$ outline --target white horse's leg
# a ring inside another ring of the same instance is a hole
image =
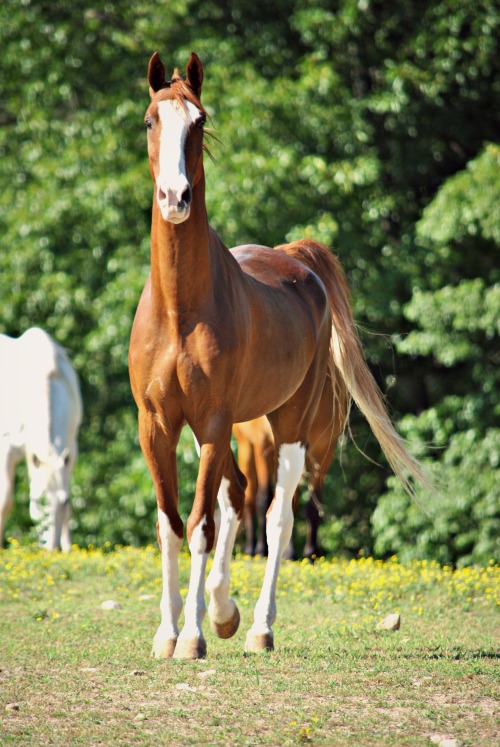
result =
[[[293,524],[293,497],[304,468],[305,448],[299,443],[281,445],[278,456],[278,466],[275,496],[267,516],[268,557],[262,590],[255,608],[253,624],[246,637],[245,650],[252,652],[274,649],[272,625],[276,617],[276,589],[281,557],[290,540]]]
[[[0,548],[3,547],[4,539],[5,523],[13,505],[13,499],[15,471],[17,460],[14,453],[10,448],[4,449],[2,448],[0,452]]]
[[[206,643],[202,629],[202,622],[206,613],[206,605],[204,595],[204,583],[208,554],[206,550],[206,539],[204,531],[205,518],[193,530],[189,544],[191,556],[191,570],[189,586],[185,604],[184,614],[185,620],[184,625],[178,637],[174,653],[174,658],[185,659],[203,658],[206,654]]]
[[[182,601],[180,593],[178,566],[178,556],[184,540],[177,536],[172,529],[167,515],[159,509],[158,514],[158,537],[161,549],[161,554],[163,589],[160,606],[161,614],[161,622],[154,639],[152,653],[157,658],[172,658],[178,636],[178,621],[182,608]]]
[[[61,538],[64,519],[64,514],[65,506],[61,503],[57,490],[52,493],[47,495],[47,505],[44,509],[43,514],[38,529],[40,544],[43,548],[53,551],[57,549],[61,549]]]
[[[6,520],[11,511],[13,504],[13,481],[10,481],[2,465],[1,471],[2,473],[0,476],[0,548],[4,546],[4,536]]]
[[[39,539],[41,547],[48,550],[52,550],[59,549],[59,545],[58,538],[60,537],[61,529],[61,518],[59,514],[59,509],[57,506],[55,509],[51,508],[49,513],[43,517],[41,523],[38,528]]]
[[[240,619],[239,611],[234,601],[229,597],[230,579],[229,567],[237,531],[240,522],[229,498],[229,480],[223,477],[218,494],[218,500],[220,508],[220,525],[213,565],[206,582],[206,589],[210,595],[209,612],[210,625],[214,633],[221,638],[228,638],[234,635],[238,628]]]
[[[63,504],[62,509],[62,516],[61,539],[61,549],[64,553],[70,551],[71,547],[71,535],[69,523],[70,522],[71,506],[69,499]]]

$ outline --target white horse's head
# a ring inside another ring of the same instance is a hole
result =
[[[33,521],[39,524],[42,544],[49,549],[61,548],[61,532],[64,516],[70,512],[70,477],[76,458],[76,444],[71,447],[58,448],[58,444],[49,444],[48,449],[38,449],[27,447],[27,460],[30,485],[30,514]]]

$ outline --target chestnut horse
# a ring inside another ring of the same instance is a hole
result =
[[[138,409],[139,439],[155,485],[158,508],[157,532],[161,555],[163,582],[160,624],[154,639],[153,653],[156,657],[201,658],[207,653],[202,623],[205,613],[204,580],[208,556],[215,540],[214,507],[218,497],[221,513],[221,523],[212,569],[205,584],[210,596],[208,612],[212,629],[220,638],[232,637],[239,625],[239,611],[230,596],[229,566],[237,528],[243,512],[245,480],[231,451],[232,424],[267,415],[273,432],[277,463],[275,495],[267,517],[268,556],[263,584],[245,646],[249,652],[273,649],[272,625],[276,616],[276,589],[281,556],[290,539],[293,521],[292,499],[304,468],[306,445],[328,370],[340,376],[350,394],[362,409],[394,469],[409,488],[407,472],[425,482],[424,475],[391,424],[379,392],[365,362],[349,306],[348,290],[338,262],[327,248],[306,239],[276,248],[248,245],[229,250],[207,222],[203,157],[204,127],[207,115],[200,100],[204,70],[198,57],[191,53],[184,81],[176,71],[169,81],[157,52],[149,62],[148,77],[151,101],[145,115],[150,170],[154,183],[151,238],[151,272],[140,299],[131,334],[129,361],[131,386]],[[183,524],[179,515],[176,448],[182,427],[187,421],[199,444],[200,460],[193,505],[187,524],[187,539],[191,557],[191,572],[181,632],[178,623],[182,607],[178,574],[178,555],[183,542]]]
[[[233,433],[237,443],[238,465],[247,479],[242,523],[245,531],[245,555],[267,555],[266,524],[266,514],[271,501],[274,481],[274,444],[271,426],[266,417],[262,416],[251,421],[233,425]],[[311,558],[319,554],[318,531],[323,513],[322,501],[324,480],[333,459],[337,442],[346,424],[348,399],[347,392],[339,376],[335,376],[336,392],[334,390],[331,377],[327,375],[320,401],[311,426],[306,453],[306,463],[309,496],[305,506],[307,534],[303,552],[304,557]],[[290,559],[294,557],[293,540],[284,552],[282,557]],[[294,496],[294,513],[298,507],[299,489]]]

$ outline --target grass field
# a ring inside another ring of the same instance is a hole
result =
[[[232,569],[232,589],[243,619],[236,636],[228,641],[216,640],[206,624],[208,659],[194,662],[157,661],[150,658],[151,642],[159,620],[158,606],[161,586],[159,556],[155,549],[78,550],[63,556],[14,545],[0,554],[0,745],[165,745],[242,746],[273,745],[391,746],[420,745],[498,747],[500,567],[454,570],[426,562],[402,566],[395,559],[385,563],[362,558],[355,561],[319,560],[315,563],[285,563],[281,570],[274,653],[245,657],[242,649],[263,574],[264,562],[237,556]],[[377,630],[377,623],[393,611],[401,614],[401,629],[394,632]],[[180,565],[184,592],[187,586],[189,557],[183,554]],[[122,607],[105,611],[100,603],[112,599]]]

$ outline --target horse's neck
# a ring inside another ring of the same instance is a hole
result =
[[[194,310],[206,302],[211,295],[213,287],[213,270],[209,248],[210,231],[206,211],[203,184],[193,191],[193,198],[189,220],[177,225],[163,221],[155,199],[153,203],[151,243],[151,275],[153,291],[156,300],[160,302],[163,310],[174,314]]]

